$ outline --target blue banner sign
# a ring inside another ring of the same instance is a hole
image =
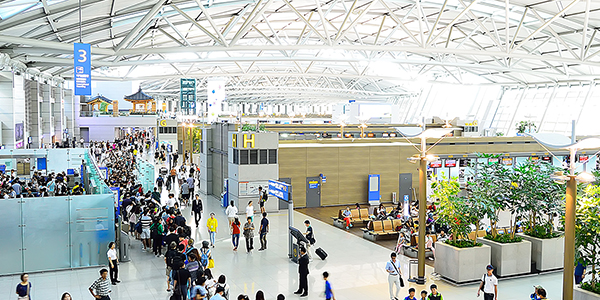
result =
[[[90,44],[74,43],[74,95],[91,95],[91,48]]]
[[[274,180],[269,180],[269,186],[268,191],[269,195],[271,195],[279,198],[285,201],[289,201],[289,197],[290,191],[291,186],[289,184],[282,182]]]

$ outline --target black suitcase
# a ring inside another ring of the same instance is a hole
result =
[[[315,251],[316,254],[323,260],[325,260],[327,256],[327,253],[321,248],[317,248]]]

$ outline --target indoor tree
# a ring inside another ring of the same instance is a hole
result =
[[[585,283],[580,287],[600,294],[600,287],[598,284],[600,272],[597,266],[600,266],[600,186],[594,185],[588,185],[584,190],[583,194],[579,196],[576,210],[575,233],[576,248],[578,252],[577,258],[577,262],[581,263],[592,270],[588,271],[591,275],[591,280]]]

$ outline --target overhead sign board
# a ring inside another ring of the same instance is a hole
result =
[[[74,95],[91,95],[91,48],[90,44],[74,43]]]
[[[286,183],[274,180],[269,180],[269,186],[268,191],[269,195],[271,195],[279,198],[285,201],[289,201],[289,195],[291,191],[291,185],[290,185]]]
[[[192,114],[196,114],[195,106],[196,108],[196,79],[191,78],[191,79],[182,78],[180,81],[180,106],[183,113],[188,115]]]

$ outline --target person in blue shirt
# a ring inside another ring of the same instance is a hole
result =
[[[330,283],[328,280],[329,274],[328,272],[324,272],[323,274],[323,278],[325,281],[325,292],[324,292],[326,300],[335,300],[335,296]]]
[[[196,285],[191,288],[190,292],[190,296],[191,300],[196,300],[207,299],[208,293],[206,287],[205,289],[206,277],[203,276],[196,279]]]
[[[531,294],[530,297],[531,300],[538,300],[541,298],[538,295],[538,290],[543,288],[539,285],[535,285],[534,288],[534,293]]]
[[[409,291],[409,296],[405,297],[404,300],[416,300],[415,293],[416,292],[415,288],[410,288]]]
[[[219,286],[216,289],[215,295],[214,295],[209,299],[212,300],[225,300],[227,299],[223,297],[224,289],[223,287]]]
[[[575,280],[575,284],[580,284],[583,280],[585,276],[586,267],[582,264],[579,262],[578,262],[574,272]]]

